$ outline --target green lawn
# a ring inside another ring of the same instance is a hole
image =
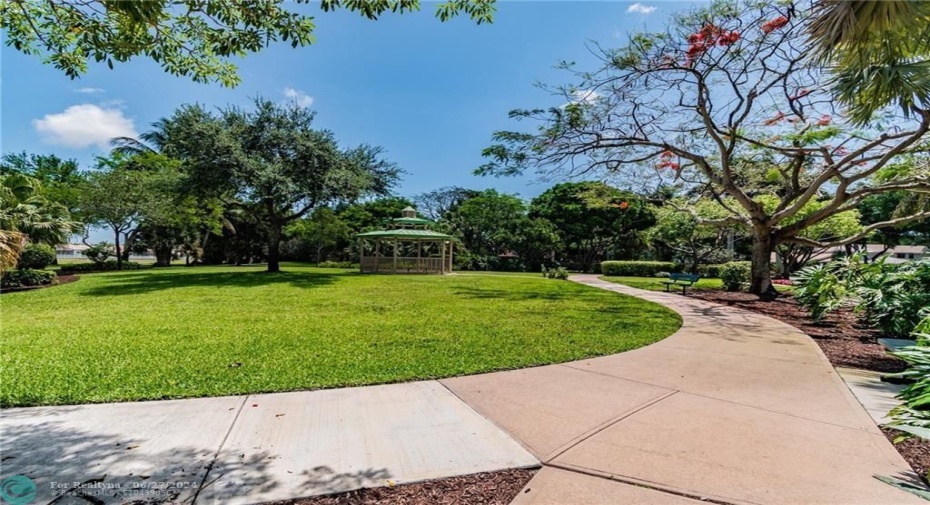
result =
[[[573,360],[624,351],[650,344],[673,333],[681,324],[678,316],[665,308],[644,301],[568,282],[533,277],[478,275],[428,276],[363,275],[350,271],[287,264],[282,274],[265,274],[260,267],[182,267],[85,275],[78,281],[53,288],[2,295],[3,322],[0,334],[3,386],[0,390],[0,403],[5,406],[60,404],[206,396],[333,387],[444,377]]]

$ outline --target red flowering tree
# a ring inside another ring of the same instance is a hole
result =
[[[634,35],[625,48],[600,50],[604,66],[594,71],[577,71],[565,65],[577,78],[576,85],[550,89],[561,105],[547,109],[512,111],[511,116],[536,123],[536,131],[494,133],[495,144],[483,151],[489,162],[477,170],[478,174],[511,175],[534,169],[544,176],[604,177],[616,184],[674,183],[690,194],[714,201],[727,212],[720,219],[699,218],[704,224],[743,227],[753,239],[751,293],[772,296],[771,255],[777,245],[793,243],[821,247],[855,244],[877,229],[929,217],[930,213],[920,211],[869,225],[857,233],[824,243],[813,240],[803,232],[834,216],[853,211],[865,197],[893,191],[930,191],[926,133],[930,128],[930,111],[916,106],[899,116],[888,110],[867,128],[853,129],[835,105],[823,67],[808,56],[806,8],[770,2],[719,3],[675,18],[664,32]],[[815,212],[806,213],[811,202],[818,204]]]

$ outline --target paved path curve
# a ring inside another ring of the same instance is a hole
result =
[[[912,470],[889,443],[810,337],[794,328],[766,316],[673,294],[640,290],[604,281],[593,275],[571,276],[575,282],[654,301],[675,310],[684,318],[679,332],[653,345],[620,354],[564,364],[441,380],[453,393],[522,442],[545,465],[513,503],[518,504],[670,503],[684,505],[702,499],[725,504],[917,504],[926,502],[873,479],[875,474],[914,478]]]

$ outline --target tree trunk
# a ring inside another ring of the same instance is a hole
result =
[[[169,245],[161,245],[154,248],[154,252],[156,260],[155,266],[164,267],[170,266],[172,258],[172,247]]]
[[[280,239],[282,231],[282,226],[278,223],[272,223],[271,229],[269,230],[268,243],[267,272],[280,272]]]
[[[775,247],[774,238],[771,229],[766,227],[758,227],[753,229],[752,265],[749,293],[755,294],[764,299],[773,299],[777,294],[771,282],[771,255]]]
[[[117,229],[115,232],[115,241],[114,245],[117,264],[117,270],[121,270],[123,261],[122,256],[122,252],[120,244],[120,234],[121,232]]]

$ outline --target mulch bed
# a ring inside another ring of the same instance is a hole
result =
[[[930,441],[916,437],[912,437],[895,445],[895,447],[910,464],[914,470],[924,481],[929,486],[930,482],[926,479],[930,471]],[[893,429],[883,427],[882,430],[888,439],[893,442],[895,438],[903,433]]]
[[[532,469],[513,469],[501,471],[483,473],[387,487],[367,488],[339,494],[272,502],[265,505],[459,505],[505,505],[510,503],[538,470]]]
[[[737,307],[766,315],[786,323],[799,329],[813,338],[834,366],[854,368],[886,373],[894,373],[902,371],[907,367],[905,362],[886,353],[884,348],[876,340],[881,336],[879,332],[861,323],[851,310],[844,310],[828,314],[821,322],[813,321],[808,312],[797,303],[790,294],[784,294],[772,302],[760,301],[757,296],[748,293],[713,290],[695,290],[690,296],[704,300]]]
[[[0,294],[12,293],[17,292],[34,290],[53,287],[62,284],[74,282],[80,279],[80,276],[76,275],[58,275],[57,278],[58,282],[54,284],[35,286],[30,286],[11,288],[4,288],[0,290]]]

